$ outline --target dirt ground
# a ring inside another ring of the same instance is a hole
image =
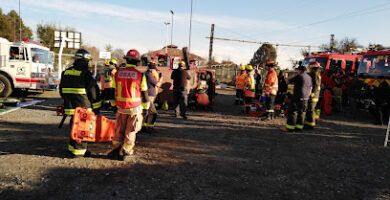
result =
[[[285,118],[263,123],[257,118],[243,116],[240,112],[240,107],[233,105],[233,90],[218,90],[214,111],[190,111],[188,120],[177,119],[173,117],[173,111],[161,111],[157,124],[158,133],[151,135],[142,133],[138,134],[135,155],[131,160],[125,162],[106,159],[105,156],[110,144],[96,143],[88,145],[93,155],[87,158],[70,158],[66,152],[70,129],[67,125],[60,129],[56,128],[61,118],[55,114],[55,108],[61,101],[56,92],[30,95],[35,98],[44,99],[43,103],[18,110],[0,117],[0,199],[390,199],[390,148],[383,148],[386,127],[372,125],[369,114],[365,113],[338,113],[320,120],[316,129],[297,133],[283,133],[279,130],[285,123]]]

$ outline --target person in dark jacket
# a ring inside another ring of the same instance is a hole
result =
[[[188,82],[191,78],[190,76],[184,68],[185,68],[185,62],[180,62],[179,65],[178,69],[174,70],[171,75],[171,79],[173,80],[173,91],[174,99],[175,113],[176,117],[177,117],[181,116],[183,119],[187,119],[186,113],[186,109],[188,102],[188,92],[187,88]]]
[[[313,129],[315,126],[315,122],[316,116],[315,118],[316,113],[315,109],[319,100],[320,93],[321,89],[321,73],[320,69],[321,67],[319,63],[317,62],[312,62],[310,63],[309,64],[309,68],[310,72],[309,74],[311,78],[312,82],[312,88],[310,98],[308,104],[308,109],[306,113],[305,123],[305,127]]]
[[[285,132],[290,131],[295,131],[293,130],[299,131],[303,129],[304,125],[305,114],[307,107],[308,100],[312,89],[312,81],[310,76],[306,72],[306,67],[302,65],[298,67],[298,75],[290,79],[289,82],[294,84],[294,92],[290,100],[288,108],[287,122],[286,126],[281,130]]]
[[[59,87],[60,94],[64,102],[64,109],[65,115],[73,116],[76,108],[81,107],[93,110],[91,108],[98,109],[96,108],[102,104],[96,101],[99,94],[97,94],[97,84],[91,73],[88,69],[88,64],[91,59],[91,55],[87,50],[83,49],[79,49],[75,54],[74,58],[75,60],[73,66],[63,71]],[[70,138],[70,142],[68,146],[68,150],[73,156],[78,157],[85,156],[89,154],[87,150],[87,143],[78,143]]]
[[[375,124],[384,125],[384,124],[389,118],[389,110],[390,104],[389,106],[390,98],[390,87],[386,80],[383,76],[379,76],[378,79],[380,84],[376,89],[375,87],[374,92],[375,112],[376,120]]]

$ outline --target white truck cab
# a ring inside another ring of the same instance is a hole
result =
[[[43,90],[48,88],[48,80],[53,71],[53,56],[49,49],[37,43],[27,40],[20,42],[10,42],[6,39],[0,37],[0,97],[6,97],[10,95],[14,89],[26,89]]]

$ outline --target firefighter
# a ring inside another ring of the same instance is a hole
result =
[[[249,114],[249,110],[252,102],[255,97],[255,81],[253,72],[253,68],[251,65],[247,65],[246,68],[246,75],[244,88],[245,106],[245,113]]]
[[[158,93],[158,88],[160,87],[162,80],[162,74],[157,72],[158,70],[155,63],[154,62],[150,62],[149,64],[148,62],[148,69],[145,73],[148,89],[148,93],[150,104],[149,110],[147,112],[147,117],[144,119],[143,128],[145,128],[146,132],[154,132],[154,124],[157,118],[158,114],[158,113],[155,107],[154,103]]]
[[[141,129],[143,120],[142,111],[144,109],[148,109],[150,104],[147,91],[147,85],[146,76],[136,69],[136,68],[140,61],[140,53],[134,49],[130,49],[124,57],[126,59],[127,65],[116,73],[113,80],[113,87],[115,90],[115,99],[115,103],[118,109],[116,115],[116,124],[117,122],[116,132],[112,142],[112,150],[107,156],[112,159],[123,160],[132,155],[133,155],[137,132]]]
[[[289,100],[289,103],[287,117],[287,122],[286,126],[281,130],[285,132],[290,131],[299,131],[303,129],[304,125],[305,114],[307,107],[308,100],[312,89],[312,81],[310,76],[305,72],[307,67],[300,65],[297,70],[299,74],[289,80],[288,83],[294,83],[294,89],[293,94]]]
[[[112,105],[110,105],[110,101],[109,100],[113,98],[115,94],[115,90],[112,85],[112,81],[114,76],[117,71],[116,67],[117,61],[114,59],[110,59],[112,60],[107,60],[107,62],[105,64],[106,67],[104,69],[100,79],[101,83],[102,97],[103,103],[105,106],[110,108],[114,106]]]
[[[265,121],[273,119],[274,115],[274,108],[275,100],[278,90],[278,79],[277,74],[274,68],[276,64],[274,60],[269,60],[266,64],[266,65],[268,72],[266,79],[264,83],[264,88],[266,99],[265,105],[266,103],[266,114],[264,118],[261,120]]]
[[[244,96],[244,89],[245,81],[247,74],[245,69],[247,68],[245,66],[241,66],[240,68],[240,72],[237,74],[235,83],[236,87],[236,97],[235,104],[238,105],[243,104]]]
[[[320,69],[321,67],[319,63],[315,61],[316,62],[312,62],[308,65],[310,73],[309,74],[311,78],[312,82],[312,88],[310,98],[308,102],[308,108],[306,114],[305,123],[305,127],[313,129],[315,127],[316,111],[316,107],[319,99],[321,88],[321,71]]]
[[[99,102],[97,100],[98,92],[96,80],[93,78],[91,73],[88,69],[88,64],[91,59],[91,55],[86,49],[80,49],[76,51],[74,58],[74,65],[62,72],[62,76],[59,87],[61,96],[64,101],[64,111],[66,115],[73,116],[75,111],[75,107],[81,107],[89,109],[95,108],[96,110],[99,106]],[[87,143],[78,143],[70,138],[70,142],[68,146],[68,151],[75,157],[79,157],[88,155],[89,153],[87,150]],[[91,105],[94,104],[94,107]]]

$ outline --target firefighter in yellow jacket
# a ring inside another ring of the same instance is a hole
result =
[[[243,103],[244,97],[244,91],[245,79],[247,75],[245,68],[246,69],[245,65],[240,67],[240,72],[236,75],[236,79],[235,83],[236,87],[236,95],[235,104],[238,105]]]
[[[142,127],[143,118],[142,113],[142,109],[148,109],[150,104],[147,91],[147,84],[145,75],[136,69],[137,65],[140,61],[140,53],[134,49],[130,49],[124,57],[126,59],[127,65],[116,73],[113,82],[113,86],[115,89],[115,102],[117,106],[116,123],[117,123],[116,132],[112,144],[112,150],[108,155],[109,158],[123,160],[127,157],[133,154],[136,138],[136,134]]]
[[[98,101],[98,91],[96,81],[92,76],[91,72],[88,69],[88,64],[91,59],[91,55],[87,50],[83,49],[79,49],[75,54],[74,58],[75,60],[73,66],[63,71],[59,87],[61,96],[64,101],[64,110],[65,114],[69,116],[73,116],[75,111],[75,107],[81,107],[89,109],[98,109],[102,103]],[[70,138],[70,142],[68,146],[68,149],[71,154],[76,157],[88,155],[87,148],[87,143],[78,143]]]
[[[251,65],[247,65],[246,67],[247,75],[245,79],[244,91],[245,101],[245,112],[248,113],[249,113],[250,105],[255,97],[255,82],[254,77],[253,68]]]

